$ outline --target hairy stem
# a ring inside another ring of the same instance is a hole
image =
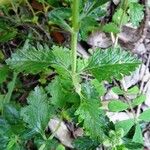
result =
[[[79,27],[79,4],[80,0],[73,0],[72,9],[72,29],[71,38],[71,42],[72,58],[72,72],[73,82],[75,82],[76,71],[77,65],[77,42]]]

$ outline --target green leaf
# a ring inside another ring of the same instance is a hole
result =
[[[139,119],[143,121],[149,122],[150,120],[150,109],[147,109],[147,110],[140,114]]]
[[[112,91],[117,94],[119,95],[123,95],[124,93],[124,91],[118,87],[116,86],[112,88]]]
[[[128,23],[128,19],[129,19],[127,14],[125,13],[127,12],[123,12],[125,11],[121,8],[117,9],[117,10],[113,16],[113,22],[118,25],[120,25],[120,23],[123,25],[127,23]]]
[[[9,143],[7,145],[7,149],[10,150],[21,150],[20,145],[18,143],[18,137],[17,136],[13,136],[12,138],[11,136]]]
[[[99,93],[96,89],[95,86],[92,86],[92,83],[87,81],[87,82],[81,84],[82,94],[84,98],[88,100],[95,99],[99,99]]]
[[[97,148],[99,144],[99,143],[94,140],[93,140],[88,137],[80,137],[76,139],[73,141],[74,148],[76,148],[78,150],[93,150]]]
[[[131,140],[126,140],[124,144],[126,148],[128,148],[130,150],[143,150],[143,144],[135,142],[131,142]]]
[[[98,79],[100,83],[101,81],[106,80],[110,81],[114,78],[118,79],[118,80],[122,78],[124,74],[125,75],[128,75],[132,72],[130,71],[134,71],[136,67],[140,64],[137,58],[133,56],[129,53],[120,49],[121,48],[117,48],[113,49],[113,48],[111,49],[103,50],[99,50],[99,49],[95,52],[91,58],[90,58],[88,66],[84,69],[87,70],[97,79]]]
[[[0,84],[5,81],[8,75],[9,71],[9,70],[8,66],[4,66],[0,67]]]
[[[144,17],[144,9],[143,5],[142,5],[138,3],[130,3],[129,8],[129,14],[132,25],[138,27],[140,23]]]
[[[121,101],[117,100],[112,100],[114,101],[110,101],[108,105],[109,110],[113,112],[117,112],[122,111],[128,109],[129,106],[127,106],[129,105]]]
[[[0,113],[3,108],[4,99],[4,95],[1,95],[0,93]]]
[[[28,47],[30,48],[18,50],[16,53],[12,54],[12,57],[6,60],[7,63],[10,67],[18,72],[33,73],[33,74],[41,72],[41,71],[50,66],[50,62],[55,59],[50,49],[49,48],[40,46],[37,48],[30,46]]]
[[[100,142],[104,137],[104,132],[103,128],[104,124],[106,125],[105,119],[103,118],[103,114],[101,110],[100,109],[99,104],[97,100],[92,99],[90,100],[83,100],[83,103],[82,101],[79,107],[75,113],[75,115],[76,115],[80,116],[78,117],[78,121],[79,123],[83,122],[83,126],[85,130],[87,135],[88,135],[92,138],[95,139],[99,138]]]
[[[57,150],[65,150],[65,147],[63,145],[59,144],[56,149]]]
[[[0,43],[3,42],[1,43],[6,42],[7,42],[13,39],[13,37],[14,39],[17,34],[17,30],[14,28],[10,26],[9,25],[9,24],[4,21],[5,20],[0,19],[0,36],[1,34],[0,39]]]
[[[69,76],[70,76],[69,70],[68,70],[71,64],[71,62],[70,51],[66,48],[59,47],[57,46],[53,46],[52,49],[50,49],[46,46],[44,47],[40,45],[38,45],[38,48],[37,48],[30,46],[29,47],[29,48],[17,51],[16,53],[12,54],[12,58],[10,58],[7,60],[6,61],[9,66],[10,64],[10,67],[19,72],[22,72],[35,74],[41,72],[48,67],[51,66],[56,69],[57,73],[58,73],[64,77]]]
[[[104,83],[102,82],[100,83],[97,79],[93,79],[92,81],[91,79],[91,83],[95,88],[96,90],[99,94],[99,96],[104,96],[104,95],[106,92],[106,88],[104,87]]]
[[[71,55],[71,51],[68,49],[64,47],[63,49],[63,47],[53,46],[52,49],[52,53],[55,59],[54,58],[52,62],[51,60],[51,66],[56,69],[56,72],[64,78],[67,78],[69,80],[68,78],[71,78],[71,75],[70,70],[72,62]]]
[[[49,105],[48,98],[44,90],[40,87],[36,87],[30,94],[28,98],[27,98],[29,106],[23,107],[21,111],[21,115],[26,123],[28,124],[29,128],[34,129],[35,129],[36,132],[43,133],[53,113],[53,108]]]
[[[101,6],[111,0],[100,0],[102,1],[97,0],[93,1],[94,0],[87,0],[85,7],[86,8],[85,11],[88,12],[88,15],[93,12],[93,11]]]
[[[51,103],[57,107],[60,108],[64,108],[62,107],[66,106],[66,103],[78,103],[79,101],[79,97],[75,92],[71,81],[67,80],[64,80],[58,77],[56,77],[46,88],[46,89],[51,96]],[[66,86],[68,87],[65,87]]]
[[[146,97],[146,96],[142,94],[142,95],[139,96],[132,101],[132,107],[133,107],[137,106],[141,104],[145,101]]]
[[[124,131],[124,135],[126,135],[132,127],[134,124],[135,124],[133,119],[129,119],[127,120],[119,121],[115,123],[115,128],[117,129],[122,128]]]
[[[143,137],[141,129],[140,124],[137,124],[135,129],[135,133],[132,140],[134,142],[144,144],[143,141]]]
[[[11,104],[8,104],[4,105],[3,111],[3,115],[10,125],[11,124],[17,124],[18,123],[20,119],[20,115],[18,110]]]
[[[2,51],[0,51],[0,62],[3,62],[5,58],[5,57]]]
[[[137,86],[135,86],[133,87],[129,89],[128,88],[127,94],[138,94],[140,90],[139,89]]]
[[[63,8],[57,8],[53,10],[48,13],[49,21],[49,23],[53,23],[61,27],[70,32],[72,31],[71,27],[69,25],[66,21],[67,20],[71,17],[71,9],[69,8],[65,8],[61,7]]]
[[[103,31],[108,33],[112,33],[111,32],[116,34],[120,32],[119,28],[118,27],[115,23],[107,23],[109,24],[105,24],[103,27]]]
[[[36,136],[34,140],[35,143],[38,149],[39,150],[56,150],[57,147],[59,143],[58,142],[56,139],[50,139],[44,140],[42,137]]]
[[[91,32],[97,29],[98,29],[99,25],[96,20],[96,19],[90,16],[89,16],[87,17],[86,17],[81,20],[80,33],[81,39],[85,40],[85,42],[88,38],[89,34],[91,34]]]

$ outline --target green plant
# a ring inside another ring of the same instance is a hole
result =
[[[116,41],[115,46],[104,50],[97,48],[92,50],[94,51],[92,55],[89,59],[82,59],[77,56],[77,46],[78,38],[81,39],[86,40],[88,33],[100,27],[96,19],[105,13],[101,9],[103,4],[104,4],[109,0],[97,0],[93,1],[89,0],[71,0],[69,1],[65,1],[68,7],[59,7],[59,3],[56,3],[56,7],[48,13],[49,25],[53,26],[55,24],[71,34],[71,39],[70,48],[53,45],[50,49],[46,44],[41,45],[38,42],[36,46],[26,42],[24,47],[19,49],[6,60],[7,65],[13,70],[14,74],[13,80],[9,83],[8,91],[5,97],[0,95],[0,100],[4,98],[4,102],[1,107],[3,116],[0,119],[0,137],[1,141],[0,145],[0,149],[17,150],[25,149],[26,147],[27,141],[32,140],[39,150],[46,150],[50,149],[63,150],[66,148],[58,142],[54,137],[55,133],[50,134],[45,132],[50,119],[57,117],[62,121],[63,120],[70,121],[84,129],[84,136],[76,139],[73,143],[75,149],[84,150],[96,149],[99,145],[104,146],[109,149],[117,150],[136,149],[142,149],[143,145],[142,134],[140,124],[143,121],[149,121],[149,117],[150,111],[148,110],[133,119],[122,121],[115,124],[111,122],[107,116],[102,104],[100,97],[104,95],[105,90],[102,82],[106,80],[110,82],[114,79],[119,80],[125,75],[129,75],[140,63],[137,58],[128,52],[116,46],[117,42]],[[17,106],[10,102],[10,101],[18,73],[31,74],[43,74],[49,70],[56,73],[54,79],[45,86],[38,86],[32,91],[30,93],[27,99],[28,105],[23,107]],[[126,12],[128,7],[124,9],[124,2],[114,15],[112,23],[105,25],[104,31],[112,32],[116,34],[118,33],[123,24],[127,22]],[[132,108],[140,104],[144,101],[144,96],[140,95],[130,104],[124,103],[120,101],[111,101],[108,106],[110,111],[121,111]],[[2,74],[0,78],[0,83],[4,81],[7,77],[7,67],[3,66],[1,70]],[[135,90],[131,90],[127,93],[117,87],[112,90],[119,94],[130,94]],[[143,7],[135,2],[129,3],[129,9],[136,9],[131,5],[136,5],[138,9],[142,10]],[[139,24],[140,20],[133,18],[133,10],[130,10],[132,23],[135,25]],[[48,3],[53,6],[53,1],[38,1],[45,5]],[[15,36],[16,36],[16,32],[14,34],[4,40],[9,40]],[[85,80],[84,77],[88,74],[91,78]],[[122,19],[117,20],[121,13],[123,15]],[[32,15],[36,15],[34,11]],[[85,24],[89,21],[89,25]]]

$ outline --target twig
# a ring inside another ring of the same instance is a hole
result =
[[[148,57],[148,58],[145,69],[143,75],[142,79],[141,80],[140,93],[139,91],[140,96],[143,92],[144,88],[144,78],[146,71],[150,64],[150,53]],[[137,109],[136,117],[138,117],[140,113],[140,110],[142,105],[140,104]]]

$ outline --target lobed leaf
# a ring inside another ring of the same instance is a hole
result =
[[[90,58],[88,66],[84,69],[87,70],[97,79],[98,79],[100,83],[101,81],[106,80],[110,81],[114,78],[118,80],[122,78],[124,74],[125,75],[129,75],[132,71],[136,70],[135,69],[140,63],[136,57],[131,55],[131,54],[125,51],[123,51],[119,48],[114,48],[116,49],[111,48],[113,49],[101,50],[99,50],[99,49],[95,52],[91,58]]]
[[[57,73],[61,74],[63,76],[69,76],[69,72],[68,70],[71,64],[70,51],[66,48],[59,47],[57,46],[53,46],[52,49],[50,49],[46,46],[44,47],[40,45],[38,45],[38,48],[37,48],[30,46],[29,48],[21,50],[18,50],[16,53],[12,54],[12,57],[6,60],[7,63],[10,67],[18,72],[22,72],[35,74],[41,72],[50,66],[56,69]]]
[[[69,8],[65,8],[61,7],[63,8],[57,8],[49,12],[48,16],[49,18],[49,22],[51,22],[59,26],[64,28],[66,30],[71,32],[72,30],[70,26],[69,25],[66,20],[70,18],[71,16],[71,9]]]
[[[48,67],[49,65],[50,67],[50,63],[54,58],[54,57],[50,49],[42,47],[35,48],[35,47],[30,46],[30,47],[26,49],[18,50],[16,53],[12,54],[11,58],[7,59],[6,62],[10,67],[18,72],[32,73],[33,74],[41,72],[43,69]]]
[[[51,102],[55,107],[62,108],[67,105],[65,104],[67,103],[75,103],[79,102],[79,98],[77,94],[75,92],[71,81],[67,80],[64,80],[59,77],[56,77],[46,88],[46,89],[51,96]]]
[[[25,107],[23,107],[21,111],[21,115],[26,123],[28,124],[29,128],[33,129],[37,132],[41,133],[44,132],[45,129],[48,124],[48,123],[53,112],[53,110],[51,106],[50,106],[48,102],[48,98],[44,90],[40,87],[37,87],[33,90],[35,91],[32,91],[27,99],[29,105]]]
[[[82,102],[79,107],[75,113],[75,115],[76,115],[80,116],[78,117],[78,121],[79,123],[83,122],[83,127],[85,128],[86,132],[86,134],[90,136],[92,138],[102,140],[104,137],[105,136],[104,133],[103,125],[106,124],[104,117],[103,119],[103,114],[101,110],[100,111],[99,103],[95,100],[91,99],[89,102],[89,100],[85,101]]]

